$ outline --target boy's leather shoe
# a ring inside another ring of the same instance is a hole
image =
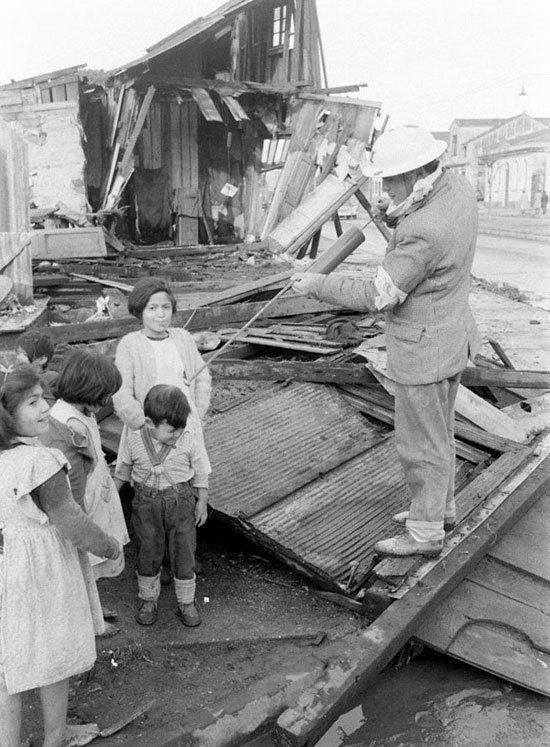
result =
[[[406,521],[409,517],[409,511],[402,511],[392,516],[392,521],[400,525],[405,526]],[[456,526],[456,518],[446,517],[444,520],[444,531],[449,532],[453,530]]]
[[[192,603],[190,604],[179,604],[177,613],[184,625],[188,627],[195,627],[201,624],[201,619],[196,604]]]
[[[157,603],[152,601],[147,601],[141,600],[135,619],[140,625],[147,626],[154,624],[158,618]]]
[[[430,558],[438,557],[443,548],[443,540],[424,542],[418,542],[409,534],[395,537],[377,542],[374,546],[375,552],[383,555],[400,557],[407,556],[419,555]]]

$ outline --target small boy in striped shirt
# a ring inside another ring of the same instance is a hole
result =
[[[137,547],[137,569],[139,606],[136,615],[137,622],[142,625],[151,625],[157,620],[157,604],[160,591],[160,573],[167,540],[178,606],[178,614],[184,624],[193,627],[200,624],[200,618],[195,602],[195,567],[196,527],[204,524],[207,518],[208,476],[211,470],[201,430],[186,427],[191,408],[186,397],[179,387],[161,384],[152,387],[147,394],[144,403],[145,425],[138,431],[128,431],[127,438],[122,439],[115,472],[115,482],[119,489],[125,482],[132,481],[135,493],[132,509],[132,521]]]

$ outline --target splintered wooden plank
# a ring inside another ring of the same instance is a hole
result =
[[[228,95],[222,95],[222,99],[237,122],[250,119],[239,102],[235,97]]]
[[[363,364],[354,364],[338,365],[331,362],[307,361],[237,360],[228,359],[214,361],[209,368],[215,379],[243,379],[281,381],[288,380],[338,384],[351,383],[366,385],[376,383]]]
[[[223,123],[223,119],[220,114],[208,92],[204,89],[200,88],[192,88],[190,93],[207,121],[217,121]]]
[[[313,344],[294,342],[287,340],[249,335],[244,333],[234,338],[236,341],[245,342],[254,345],[300,351],[314,353],[318,355],[333,355],[336,349]],[[222,333],[220,336],[222,340],[227,340],[232,339],[233,335]]]
[[[131,134],[125,146],[125,150],[120,167],[120,174],[124,177],[130,172],[131,166],[131,161],[136,143],[140,134],[146,118],[155,93],[155,88],[152,84],[148,89],[145,95],[135,124]]]
[[[459,386],[456,399],[455,408],[458,413],[484,430],[499,436],[522,443],[526,442],[526,434],[524,429],[520,424],[461,384]]]
[[[487,368],[479,366],[472,366],[465,369],[461,376],[461,382],[467,386],[481,386],[514,388],[541,389],[550,389],[550,371],[513,370],[498,368]]]
[[[284,711],[278,719],[274,733],[275,743],[290,746],[313,744],[347,708],[348,704],[364,690],[417,630],[421,624],[448,595],[476,566],[492,543],[503,535],[547,490],[550,483],[550,457],[545,457],[531,473],[498,507],[492,515],[492,521],[483,523],[450,551],[442,561],[436,563],[424,577],[422,585],[417,585],[389,607],[366,629],[342,639],[349,647],[349,654],[344,667],[341,660],[329,664],[316,682],[303,692],[295,706]]]

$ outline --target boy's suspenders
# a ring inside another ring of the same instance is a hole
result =
[[[149,430],[145,429],[140,429],[141,439],[153,467],[162,466],[162,473],[175,491],[177,490],[176,485],[172,479],[167,469],[163,464],[173,447],[164,443],[158,452],[156,452]],[[152,469],[145,478],[145,484],[153,473]]]

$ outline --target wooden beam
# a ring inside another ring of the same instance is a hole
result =
[[[340,365],[320,361],[291,361],[257,360],[250,361],[227,359],[218,360],[211,364],[210,371],[215,379],[236,379],[282,381],[289,380],[337,384],[378,385],[377,381],[363,364],[352,364]]]
[[[366,211],[371,218],[373,218],[373,214],[372,210],[371,205],[364,193],[360,189],[355,192],[355,196],[359,203]],[[374,223],[386,241],[389,241],[391,237],[391,234],[389,230],[381,220],[374,220]]]
[[[247,321],[265,306],[265,301],[256,303],[245,303],[222,306],[202,307],[177,311],[173,318],[173,326],[186,326],[188,330],[214,329]],[[141,328],[140,322],[132,317],[125,318],[108,321],[61,325],[43,328],[55,344],[83,342],[116,338]],[[272,304],[265,318],[279,318],[326,311],[333,311],[337,308],[326,303],[303,297],[288,297],[279,299]],[[17,345],[17,336],[3,333],[0,337],[0,350],[14,349]]]
[[[498,367],[492,368],[477,366],[466,367],[460,379],[462,384],[469,387],[478,386],[495,386],[507,388],[546,389],[550,389],[550,371],[541,371],[506,369]]]
[[[130,160],[132,157],[135,146],[142,129],[155,93],[155,88],[152,84],[148,89],[141,105],[140,110],[133,129],[128,141],[125,145],[124,155],[121,162],[119,172],[124,178],[130,170]]]
[[[170,257],[185,257],[210,255],[216,253],[231,253],[239,251],[249,251],[254,253],[266,250],[268,247],[268,241],[260,241],[248,244],[243,243],[237,244],[222,244],[210,245],[200,244],[176,246],[164,246],[145,248],[133,248],[127,251],[126,256],[141,259],[158,259]]]
[[[367,83],[358,84],[339,86],[319,89],[311,92],[313,94],[325,96],[328,96],[332,94],[337,94],[353,92],[359,92],[361,88],[369,87]],[[304,97],[301,93],[300,97]]]
[[[550,457],[546,457],[531,473],[490,515],[490,520],[485,521],[454,548],[423,577],[422,584],[417,585],[383,612],[372,625],[359,633],[353,633],[340,643],[348,642],[348,654],[329,664],[322,676],[301,696],[296,706],[283,711],[271,736],[277,745],[300,747],[315,744],[337,718],[350,708],[357,697],[399,651],[438,604],[459,584],[484,556],[488,548],[507,532],[517,521],[550,487]]]

